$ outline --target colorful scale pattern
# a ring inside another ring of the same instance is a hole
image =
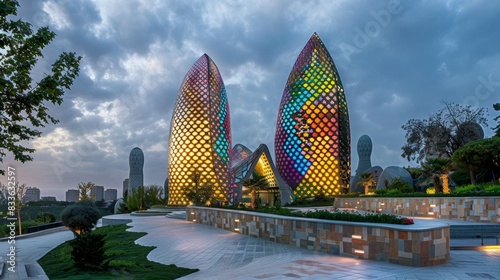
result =
[[[281,176],[291,188],[297,197],[312,197],[320,193],[327,195],[338,194],[348,189],[350,178],[350,132],[347,105],[342,84],[333,60],[318,35],[314,33],[298,57],[290,74],[283,94],[279,110],[275,140],[275,148],[277,168]]]
[[[225,200],[229,191],[228,189],[231,183],[230,169],[231,137],[229,107],[225,87],[217,66],[207,54],[199,58],[186,75],[179,91],[172,118],[169,145],[168,179],[169,183],[169,205],[185,205],[190,203],[185,196],[185,189],[195,186],[192,176],[196,173],[200,175],[199,185],[210,184],[214,186],[217,198]]]

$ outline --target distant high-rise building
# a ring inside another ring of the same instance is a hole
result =
[[[66,202],[78,202],[79,200],[79,190],[75,190],[71,189],[66,191]]]
[[[112,201],[117,199],[117,189],[106,189],[104,192],[104,200],[108,201]]]
[[[99,186],[95,185],[97,186],[93,186],[91,190],[91,198],[95,200],[95,201],[99,201],[104,200],[104,188],[103,186]]]
[[[130,169],[129,174],[129,182],[128,193],[131,194],[132,190],[144,185],[143,184],[143,176],[144,156],[143,152],[140,148],[136,147],[131,150],[129,157],[129,165]]]
[[[56,197],[52,196],[44,196],[46,197],[41,197],[41,199],[39,200],[44,201],[57,201]]]
[[[125,197],[128,192],[129,186],[129,180],[128,178],[123,181],[122,197],[125,198]]]
[[[24,203],[33,201],[34,202],[39,201],[40,199],[40,189],[39,189],[35,187],[28,187],[22,200],[23,200]]]

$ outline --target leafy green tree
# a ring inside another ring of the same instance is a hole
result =
[[[91,196],[91,191],[94,186],[95,188],[95,184],[90,182],[85,183],[81,182],[78,186],[79,194],[79,200],[82,201],[92,201]]]
[[[67,227],[77,236],[83,234],[89,233],[95,226],[97,222],[101,216],[97,208],[93,204],[84,201],[68,206],[63,210],[61,214],[61,218],[63,225]]]
[[[147,208],[151,208],[152,206],[161,204],[165,204],[165,200],[163,197],[163,187],[162,187],[158,185],[150,185],[145,187],[144,192],[144,201]]]
[[[46,74],[39,82],[32,79],[32,71],[39,58],[43,57],[42,50],[54,39],[55,35],[47,26],[34,31],[31,24],[15,18],[19,5],[16,0],[2,0],[0,4],[0,163],[7,151],[11,152],[16,160],[24,163],[33,159],[30,155],[35,149],[26,147],[26,142],[40,136],[41,132],[36,129],[50,123],[56,124],[58,120],[49,115],[46,102],[60,105],[63,100],[64,91],[69,90],[74,80],[79,74],[79,64],[81,58],[74,53],[63,52],[52,65],[51,73]],[[5,170],[0,169],[0,174],[4,174]]]
[[[150,185],[148,186],[141,186],[137,188],[132,189],[131,193],[128,194],[127,197],[121,205],[125,204],[121,209],[120,207],[120,212],[125,211],[130,212],[140,210],[144,210],[150,208],[154,205],[162,204],[166,203],[163,197],[163,187],[156,185]]]
[[[499,123],[493,128],[495,132],[495,136],[498,137],[500,137],[500,116],[498,116],[493,119]],[[499,111],[500,111],[500,103],[494,103],[493,106],[494,110]]]
[[[204,184],[200,185],[202,186],[196,186],[186,189],[185,194],[186,198],[190,201],[195,205],[199,206],[203,206],[205,205],[213,199],[214,193],[214,189],[212,184],[208,183]]]
[[[406,180],[401,177],[398,177],[387,183],[386,188],[388,191],[388,193],[392,193],[393,190],[397,190],[399,194],[400,193],[412,193],[413,191],[413,187],[406,182]]]
[[[422,175],[428,178],[431,178],[435,189],[436,193],[450,193],[449,184],[449,174],[454,167],[451,159],[445,158],[427,158],[425,163],[422,164],[422,169],[423,173]]]
[[[406,131],[406,142],[402,148],[402,156],[408,160],[415,160],[418,162],[430,157],[437,158],[451,158],[454,151],[471,141],[481,138],[482,129],[477,125],[487,125],[487,119],[485,118],[486,108],[480,108],[475,109],[470,106],[464,106],[453,103],[444,102],[445,107],[424,120],[414,119],[409,120],[402,128]]]
[[[257,208],[257,204],[256,202],[258,194],[259,191],[263,190],[268,189],[270,185],[269,182],[265,176],[255,171],[254,170],[251,177],[247,178],[242,181],[242,187],[248,188],[247,189],[246,193],[250,192],[251,198],[251,206],[253,209]]]
[[[485,169],[491,172],[493,180],[496,181],[500,170],[500,137],[493,137],[491,138],[478,140],[467,144],[456,151],[453,155],[452,160],[460,167],[469,170],[471,179],[471,184],[477,184],[477,172],[481,169]]]
[[[125,202],[126,203],[126,207],[130,212],[140,210],[145,210],[146,208],[144,201],[144,186],[140,186],[136,188],[133,188],[127,196],[127,198]]]
[[[23,205],[24,207],[23,199],[26,193],[27,185],[23,184],[16,183],[15,188],[15,192],[14,199],[16,211],[17,212],[18,222],[19,235],[22,235],[22,225],[21,212]]]
[[[105,258],[105,234],[88,233],[79,235],[74,239],[69,241],[72,248],[71,255],[74,261],[77,268],[83,270],[102,270],[106,268],[106,266],[104,262]]]

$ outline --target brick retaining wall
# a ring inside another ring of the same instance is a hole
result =
[[[334,221],[282,216],[244,211],[191,206],[187,210],[187,220],[206,225],[279,243],[328,253],[334,255],[349,256],[410,266],[432,266],[446,263],[449,259],[449,226],[443,223],[428,221],[416,221],[414,225],[398,225]]]
[[[373,197],[335,198],[334,206],[338,208],[355,208],[359,210],[374,211],[391,214],[397,214],[406,216],[427,217],[455,220],[472,221],[479,222],[500,223],[500,197],[494,197],[398,197],[391,198]]]

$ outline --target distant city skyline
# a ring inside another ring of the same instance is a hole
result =
[[[264,1],[167,1],[145,2],[132,0],[120,2],[104,1],[20,0],[19,17],[33,24],[34,28],[49,26],[57,35],[52,43],[43,50],[43,56],[33,71],[33,77],[40,80],[61,52],[75,52],[82,57],[80,74],[70,91],[66,92],[61,106],[48,105],[52,115],[61,122],[41,128],[42,136],[29,142],[30,147],[36,149],[33,162],[23,164],[16,162],[10,154],[3,159],[2,166],[14,165],[17,170],[17,181],[40,189],[43,196],[56,196],[58,200],[64,200],[66,190],[74,188],[81,182],[89,182],[109,188],[116,188],[121,197],[123,180],[129,175],[128,156],[132,148],[139,147],[144,153],[144,185],[163,185],[167,175],[169,125],[177,94],[186,73],[204,52],[216,62],[225,84],[231,117],[233,144],[241,143],[253,151],[262,143],[267,144],[275,161],[273,144],[279,104],[290,70],[301,50],[313,32],[317,32],[330,53],[341,76],[349,109],[352,145],[351,168],[359,164],[354,142],[364,133],[373,140],[372,165],[383,167],[417,165],[401,157],[405,131],[400,127],[410,119],[424,119],[443,107],[442,101],[489,108],[489,127],[483,127],[486,138],[492,135],[493,118],[500,113],[492,110],[492,104],[500,102],[500,57],[497,47],[500,43],[500,1],[398,1],[394,0],[312,1],[286,0]],[[6,184],[6,176],[0,176],[0,182]]]

